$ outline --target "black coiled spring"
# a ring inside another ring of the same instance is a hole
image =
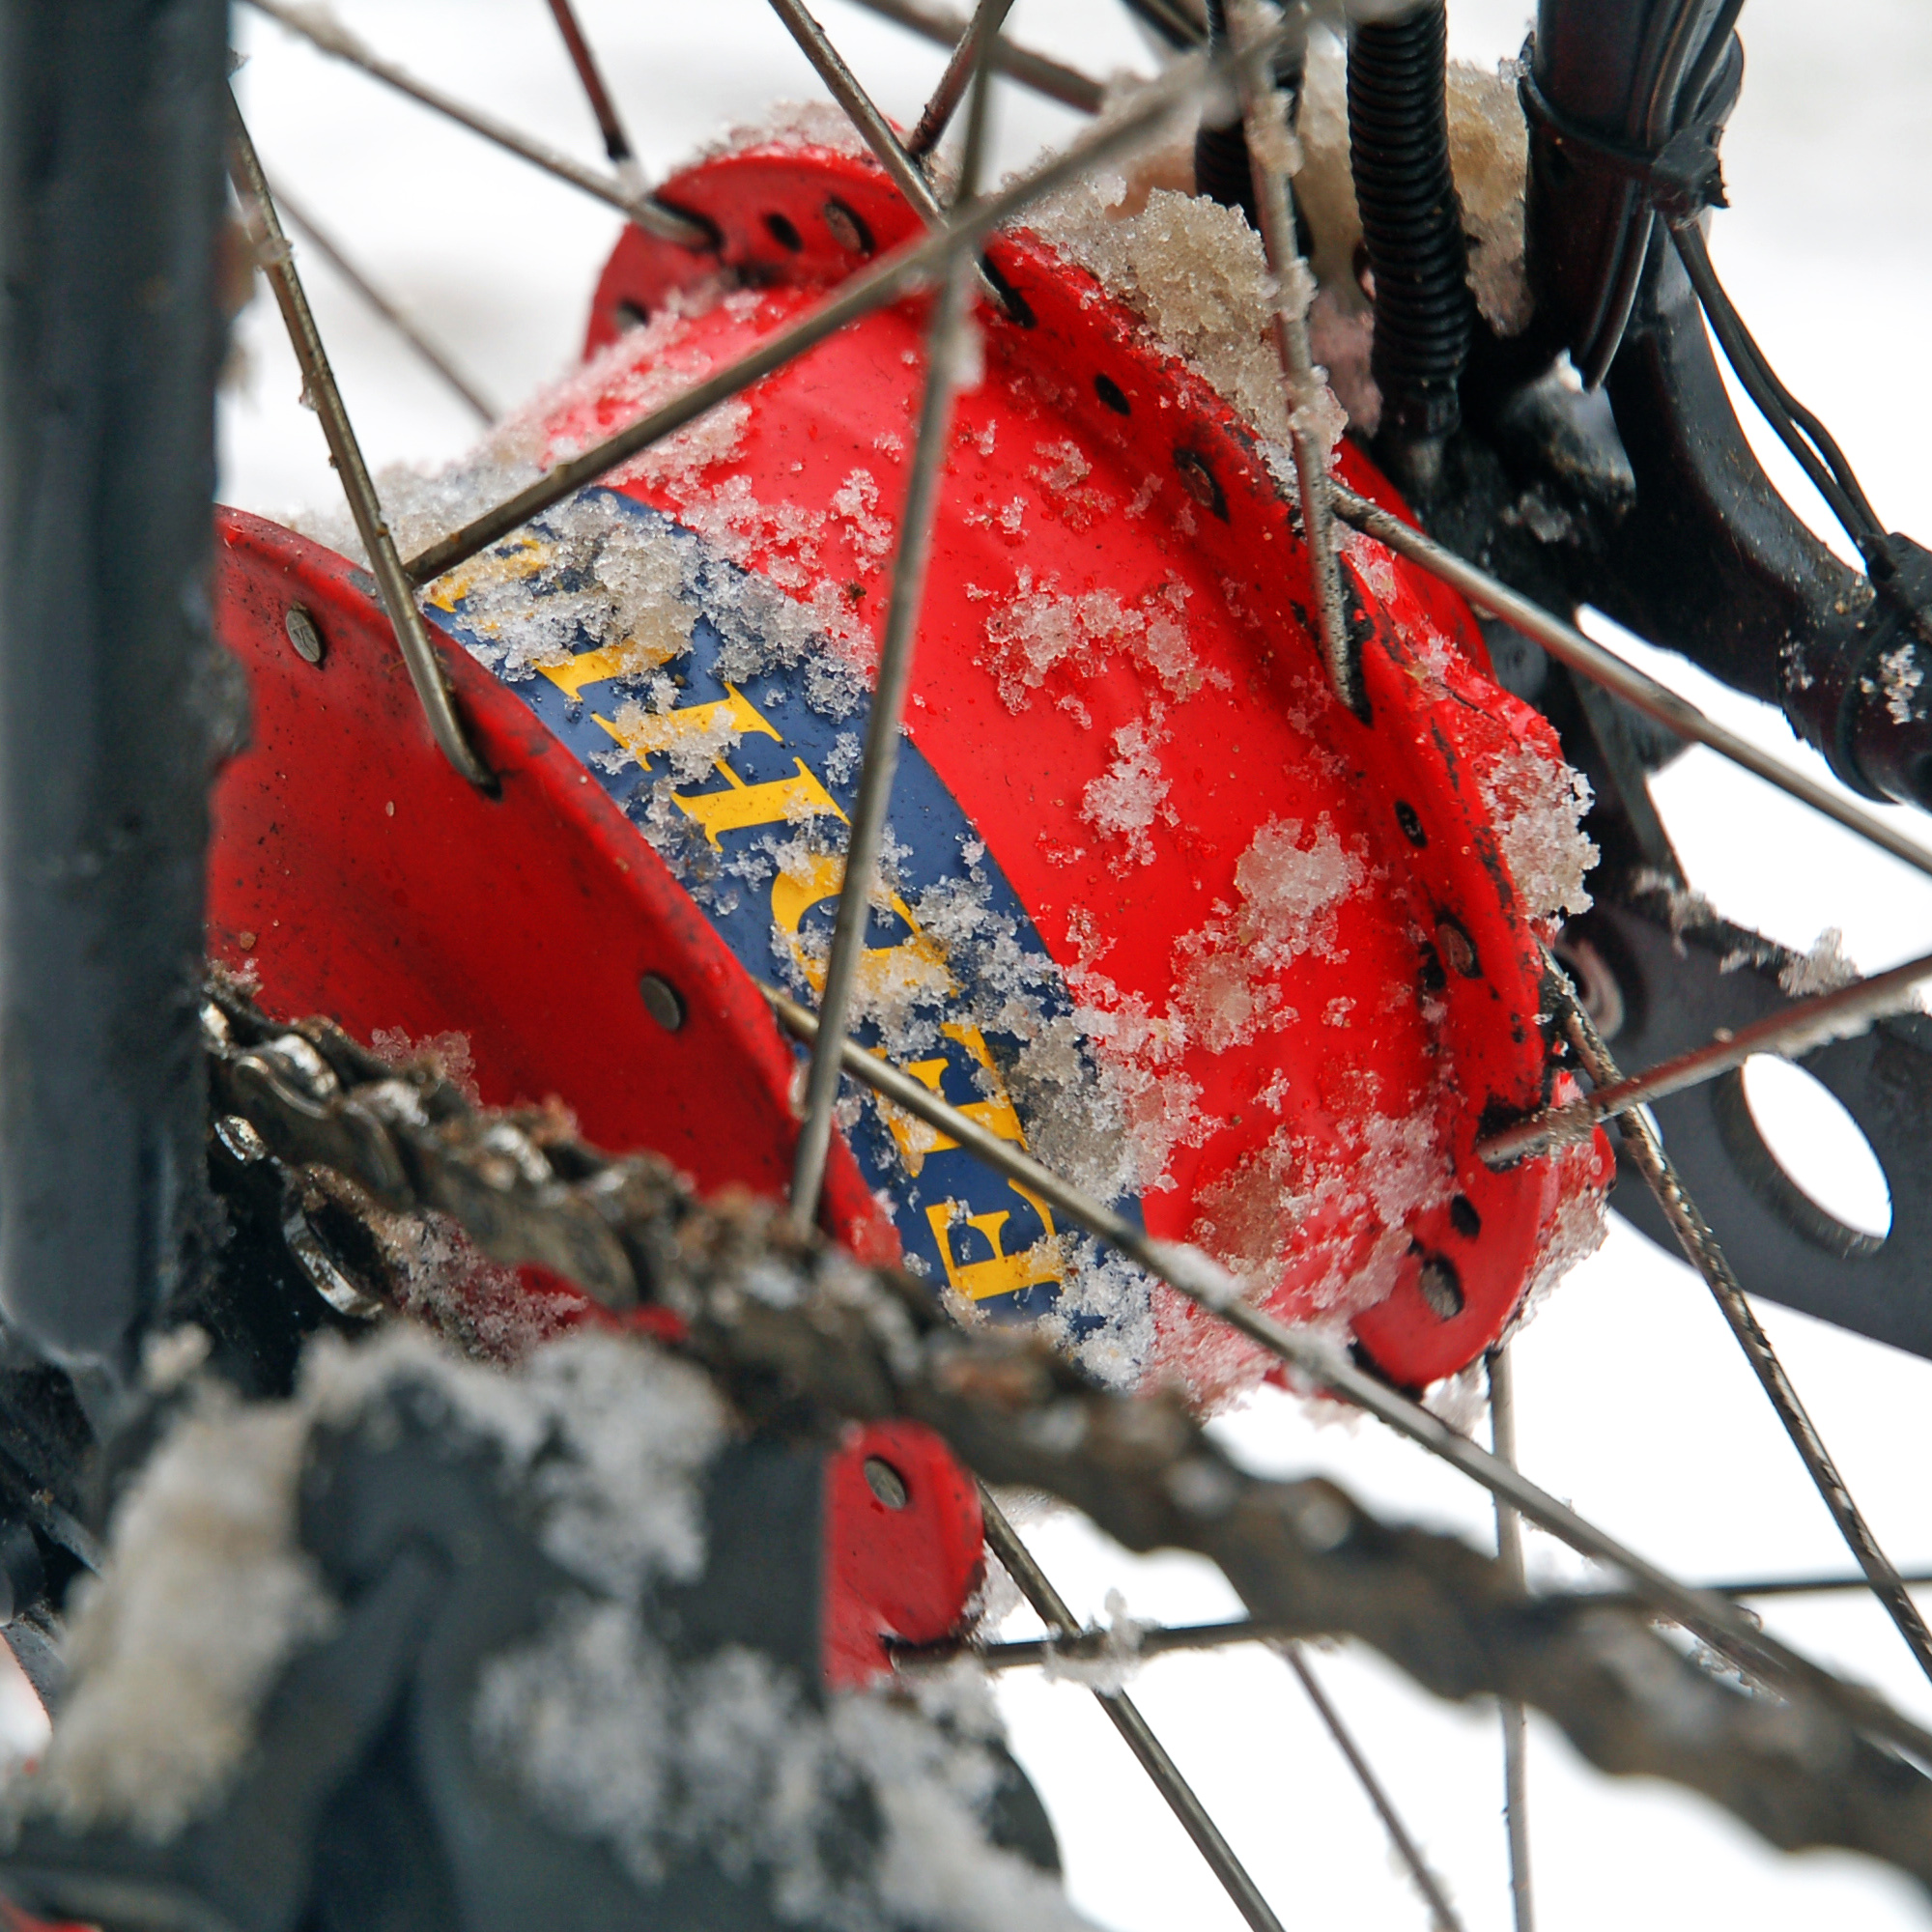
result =
[[[1249,152],[1242,122],[1238,119],[1214,127],[1204,117],[1196,135],[1194,157],[1195,191],[1226,207],[1239,210],[1251,225],[1259,229]]]
[[[1251,227],[1260,229],[1249,149],[1237,96],[1231,83],[1223,92],[1205,102],[1194,149],[1195,192],[1242,213]],[[1305,46],[1297,42],[1275,58],[1275,82],[1283,93],[1290,126],[1296,121],[1305,73]],[[1224,0],[1208,0],[1208,53],[1221,54],[1229,44]],[[1297,208],[1297,228],[1302,251],[1307,254],[1311,244]]]
[[[1450,165],[1445,99],[1446,12],[1444,0],[1429,0],[1399,18],[1357,25],[1350,40],[1347,75],[1351,168],[1375,292],[1375,326],[1371,368],[1382,395],[1381,440],[1415,457],[1409,481],[1426,483],[1441,442],[1460,423],[1458,385],[1469,345],[1471,314],[1462,216]]]

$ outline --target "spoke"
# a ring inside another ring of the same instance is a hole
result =
[[[1106,93],[1099,81],[1045,56],[1019,46],[1003,37],[995,44],[991,58],[996,70],[1009,79],[1080,113],[1098,114]],[[941,8],[929,8],[912,0],[854,0],[855,4],[937,44],[954,48],[971,25],[967,18]]]
[[[1381,1783],[1307,1662],[1300,1645],[1282,1645],[1279,1653],[1296,1677],[1379,1818],[1394,1847],[1433,1914],[1436,1932],[1463,1932],[1461,1921],[1415,1839],[1411,1836]]]
[[[494,793],[497,781],[467,740],[397,552],[326,353],[248,130],[231,96],[231,165],[239,194],[252,213],[257,231],[257,255],[281,310],[303,379],[304,394],[318,414],[397,642],[431,730],[451,765],[472,784]]]
[[[942,1100],[922,1083],[848,1039],[843,1046],[843,1069],[903,1110],[945,1132],[983,1163],[1044,1198],[1071,1221],[1158,1277],[1190,1301],[1232,1326],[1327,1393],[1361,1408],[1476,1482],[1579,1553],[1621,1570],[1644,1603],[1681,1624],[1747,1674],[1775,1687],[1796,1687],[1829,1701],[1851,1721],[1932,1762],[1932,1734],[1862,1689],[1843,1683],[1762,1631],[1728,1601],[1671,1577],[1369,1372],[1321,1338],[1290,1328],[1245,1300],[1233,1277],[1199,1250],[1155,1238]],[[810,1011],[773,987],[762,988],[783,1029],[810,1043],[818,1027]]]
[[[944,229],[907,242],[848,281],[827,301],[744,356],[573,460],[557,465],[536,482],[424,550],[405,566],[412,581],[421,586],[474,555],[565,497],[804,354],[839,328],[896,298],[941,270],[1036,200],[1102,162],[1131,148],[1177,107],[1200,92],[1213,70],[1179,72],[1145,91],[1132,110],[1100,128],[1000,193],[955,213]]]
[[[878,107],[856,79],[817,21],[800,0],[770,0],[770,4],[827,87],[908,202],[932,226],[944,225],[945,214],[928,182]]]
[[[246,0],[248,4],[327,54],[340,59],[478,135],[622,212],[630,220],[659,237],[696,250],[709,250],[714,236],[706,226],[586,167],[485,113],[463,104],[374,53],[349,31],[320,12],[275,0]]]
[[[1467,599],[1534,639],[1561,664],[1605,687],[1678,736],[1704,745],[1927,875],[1932,877],[1932,852],[1835,793],[1831,787],[1761,750],[1581,633],[1368,499],[1332,481],[1329,494],[1337,514],[1362,532],[1458,588]]]
[[[1515,1932],[1535,1932],[1526,1791],[1526,1717],[1521,1703],[1504,1699],[1499,1708],[1504,1752],[1505,1815]],[[1516,1465],[1513,1379],[1508,1349],[1504,1344],[1487,1356],[1492,1448],[1499,1461]],[[1517,1512],[1497,1497],[1495,1504],[1498,1558],[1508,1580],[1520,1592],[1526,1590],[1520,1525]]]
[[[1092,1693],[1143,1766],[1253,1932],[1281,1932],[1279,1922],[1250,1877],[1131,1699],[1124,1692],[1094,1690]],[[982,1484],[980,1496],[987,1545],[1048,1629],[1072,1635],[1079,1628],[1070,1610]]]
[[[1747,1599],[1844,1593],[1870,1589],[1869,1578],[1861,1575],[1841,1577],[1747,1579],[1709,1586],[1732,1598]],[[1901,1581],[1909,1588],[1932,1587],[1932,1572],[1901,1573]]]
[[[1343,609],[1328,490],[1328,455],[1317,429],[1324,387],[1313,366],[1305,314],[1316,284],[1299,251],[1287,170],[1290,148],[1288,105],[1274,80],[1272,52],[1258,60],[1247,43],[1259,38],[1245,22],[1245,9],[1236,8],[1230,16],[1237,46],[1237,74],[1253,182],[1267,262],[1277,286],[1273,327],[1292,433],[1302,523],[1321,644],[1335,694],[1346,706],[1359,713],[1364,702],[1359,649],[1351,643]]]
[[[618,112],[570,0],[550,0],[550,7],[600,130],[608,156],[621,184],[633,196],[641,197],[647,193],[647,185]]]
[[[1492,1169],[1585,1139],[1604,1120],[1711,1080],[1763,1052],[1792,1058],[1835,1039],[1857,1036],[1881,1017],[1908,1007],[1915,988],[1932,976],[1932,953],[1827,994],[1817,995],[1634,1075],[1601,1084],[1583,1099],[1543,1112],[1476,1143],[1476,1153]]]
[[[1216,1623],[1138,1629],[1128,1649],[1114,1630],[1083,1630],[1074,1635],[1012,1640],[980,1645],[953,1641],[894,1648],[895,1666],[904,1669],[943,1665],[968,1656],[989,1672],[1044,1667],[1057,1662],[1093,1662],[1117,1658],[1136,1662],[1173,1654],[1250,1645],[1280,1645],[1305,1635],[1305,1629],[1252,1619],[1238,1619]],[[1870,1579],[1861,1574],[1832,1577],[1718,1581],[1695,1586],[1714,1595],[1742,1600],[1870,1592]],[[1536,1604],[1558,1607],[1580,1605],[1614,1609],[1640,1608],[1646,1600],[1627,1590],[1529,1593]],[[1912,1572],[1901,1577],[1907,1588],[1932,1587],[1932,1572]]]
[[[954,1641],[894,1648],[895,1666],[902,1668],[946,1664],[967,1656],[988,1671],[1041,1667],[1057,1662],[1099,1662],[1118,1655],[1131,1662],[1174,1653],[1293,1639],[1300,1632],[1245,1619],[1211,1624],[1136,1630],[1129,1649],[1111,1629],[1082,1630],[1037,1639],[1019,1639],[980,1645]]]
[[[418,355],[487,426],[496,419],[497,412],[399,307],[372,284],[343,253],[338,243],[282,188],[271,188],[272,197],[292,227],[307,241],[360,299],[394,329]]]
[[[1205,16],[1198,16],[1198,11],[1183,5],[1181,0],[1123,0],[1126,11],[1154,33],[1169,47],[1179,52],[1184,52],[1202,43],[1208,32]]]
[[[857,80],[802,0],[769,0],[772,7],[895,185],[931,230],[944,233],[948,216],[921,167],[901,142],[889,122]],[[1026,313],[989,265],[981,262],[978,270],[986,288],[1012,319],[1021,320]],[[977,39],[982,16],[998,23],[999,10],[984,0],[967,36],[977,46],[984,43]],[[972,200],[962,185],[959,200]]]
[[[928,334],[924,391],[893,567],[892,586],[821,999],[819,1036],[813,1042],[792,1179],[789,1213],[796,1228],[809,1231],[816,1219],[859,966],[864,957],[880,849],[893,789],[944,459],[951,429],[970,288],[970,257],[954,257],[934,303]],[[959,199],[968,206],[976,197],[983,152],[989,91],[985,60],[977,57]]]
[[[1633,1109],[1618,1114],[1618,1124],[1634,1159],[1672,1227],[1688,1259],[1706,1282],[1847,1545],[1922,1670],[1932,1679],[1932,1637],[1902,1579],[1864,1520],[1706,1220],[1683,1183],[1649,1119]],[[1550,963],[1571,1042],[1601,1092],[1617,1090],[1617,1065],[1553,958]]]
[[[912,133],[904,145],[907,155],[921,164],[938,144],[958,106],[972,73],[978,46],[988,33],[997,36],[1014,0],[980,0],[980,9],[954,45],[946,67]]]

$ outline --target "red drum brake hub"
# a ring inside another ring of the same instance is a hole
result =
[[[983,375],[961,395],[944,472],[889,855],[862,980],[863,1037],[989,1126],[1138,1211],[1151,1234],[1209,1248],[1283,1319],[1344,1325],[1394,1381],[1418,1388],[1474,1360],[1537,1285],[1592,1237],[1608,1171],[1602,1142],[1493,1175],[1472,1153],[1481,1121],[1567,1092],[1546,1041],[1538,922],[1556,911],[1548,874],[1576,844],[1569,779],[1546,724],[1493,683],[1477,628],[1456,597],[1353,535],[1343,557],[1369,700],[1361,718],[1332,697],[1312,635],[1298,517],[1249,424],[1087,272],[1025,232],[993,245],[1013,312],[979,307]],[[664,1152],[702,1187],[781,1192],[790,1165],[797,1068],[754,980],[816,987],[923,381],[923,299],[853,324],[697,425],[432,586],[456,699],[501,796],[472,792],[435,752],[364,573],[319,546],[242,515],[223,522],[222,634],[249,669],[255,732],[216,791],[211,943],[280,1012],[327,1011],[356,1033],[466,1034],[486,1101],[565,1100],[594,1142]],[[597,289],[585,368],[499,434],[469,485],[481,503],[732,359],[916,225],[868,158],[777,141],[708,159],[665,189],[718,229],[718,260],[626,231]],[[1101,1373],[1223,1394],[1263,1366],[1224,1329],[1080,1243],[1038,1200],[869,1099],[842,1116],[823,1208],[831,1232],[1002,1315],[1044,1315]],[[893,1450],[902,1500],[879,1506],[856,1444],[828,1475],[828,1653],[840,1682],[864,1673],[876,1634],[940,1635],[972,1586],[979,1533],[972,1489],[910,1437]],[[1385,485],[1349,444],[1339,460],[1350,485],[1394,504]],[[319,666],[290,646],[297,604],[327,644]]]

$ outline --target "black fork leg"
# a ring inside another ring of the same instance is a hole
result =
[[[223,0],[0,0],[0,1306],[9,1323],[97,1389],[126,1377],[143,1322],[190,1261],[204,1219],[204,1088],[196,1038],[209,778],[234,701],[210,632],[207,584],[214,465],[213,389],[222,341],[215,288],[223,206],[222,145],[227,17]]]

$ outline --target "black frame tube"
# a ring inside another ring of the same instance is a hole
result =
[[[143,1324],[194,1263],[208,1224],[204,1172],[205,1093],[197,1032],[210,777],[240,718],[239,673],[213,641],[208,582],[214,473],[213,389],[224,336],[215,289],[224,220],[225,0],[0,0],[0,1313],[85,1386],[110,1390],[131,1371]]]

